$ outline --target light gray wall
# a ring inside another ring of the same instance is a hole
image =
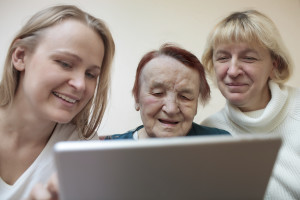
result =
[[[50,5],[54,5],[63,3],[74,4],[96,16],[105,20],[109,26],[115,39],[116,47],[116,54],[113,67],[111,98],[109,106],[102,124],[99,130],[99,135],[121,133],[133,128],[141,124],[139,113],[134,110],[134,100],[131,95],[131,89],[133,85],[136,67],[142,55],[150,50],[158,48],[162,43],[171,42],[178,44],[191,51],[200,58],[202,53],[206,38],[209,32],[216,22],[233,11],[248,9],[256,9],[263,12],[272,18],[281,32],[284,41],[290,52],[296,66],[292,77],[288,84],[293,86],[300,87],[300,81],[299,77],[300,71],[300,0],[195,0],[74,0],[67,0],[63,1],[55,0],[26,0],[22,1],[16,0],[0,0],[0,62],[2,67],[8,46],[14,35],[30,16],[37,11]],[[209,104],[205,108],[199,107],[197,116],[194,121],[198,123],[207,116],[219,110],[224,104],[224,99],[217,89],[212,86],[212,98]]]

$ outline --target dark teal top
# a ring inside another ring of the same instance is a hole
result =
[[[230,135],[230,133],[226,131],[221,129],[208,127],[200,125],[197,124],[193,122],[192,125],[192,127],[186,136],[195,136],[220,135]],[[122,134],[117,134],[101,137],[99,138],[102,139],[106,140],[111,139],[133,139],[133,134],[144,127],[142,124],[141,126]]]

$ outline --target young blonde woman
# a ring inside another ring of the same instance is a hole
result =
[[[106,108],[110,79],[111,64],[114,53],[114,43],[110,32],[103,21],[94,17],[74,6],[68,5],[61,5],[48,8],[37,13],[27,22],[13,40],[7,54],[3,76],[0,87],[0,199],[22,199],[27,198],[33,186],[40,182],[45,183],[55,170],[52,154],[52,147],[57,141],[87,139],[93,138],[99,126]]]

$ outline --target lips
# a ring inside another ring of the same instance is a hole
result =
[[[225,83],[230,92],[234,93],[238,93],[246,91],[248,88],[247,86],[249,85],[245,83],[241,83],[233,82],[231,83]]]
[[[226,83],[226,85],[231,86],[243,86],[248,84],[242,83]]]
[[[55,92],[53,92],[54,95],[59,98],[69,103],[72,103],[73,104],[77,102],[79,100],[74,99],[62,94]]]
[[[174,121],[170,120],[159,119],[160,122],[166,124],[175,125],[179,123],[178,121]]]

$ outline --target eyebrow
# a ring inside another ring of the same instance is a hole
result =
[[[151,89],[159,88],[163,88],[167,87],[162,83],[160,82],[156,82],[156,81],[151,85]],[[180,93],[193,94],[193,90],[189,88],[182,88],[184,89],[179,89],[178,92]]]
[[[77,55],[67,51],[63,50],[57,50],[52,53],[54,54],[62,54],[66,55],[70,57],[72,57],[78,61],[82,61],[82,59]]]
[[[253,53],[259,54],[258,53],[255,49],[247,48],[246,49],[241,51],[242,55],[244,53],[252,52]],[[223,49],[216,51],[215,54],[228,54],[229,52],[230,51],[222,50]]]
[[[163,83],[155,81],[151,86],[151,88],[164,88],[165,87]]]
[[[183,88],[185,89],[179,90],[180,93],[193,94],[193,90],[188,88]]]

